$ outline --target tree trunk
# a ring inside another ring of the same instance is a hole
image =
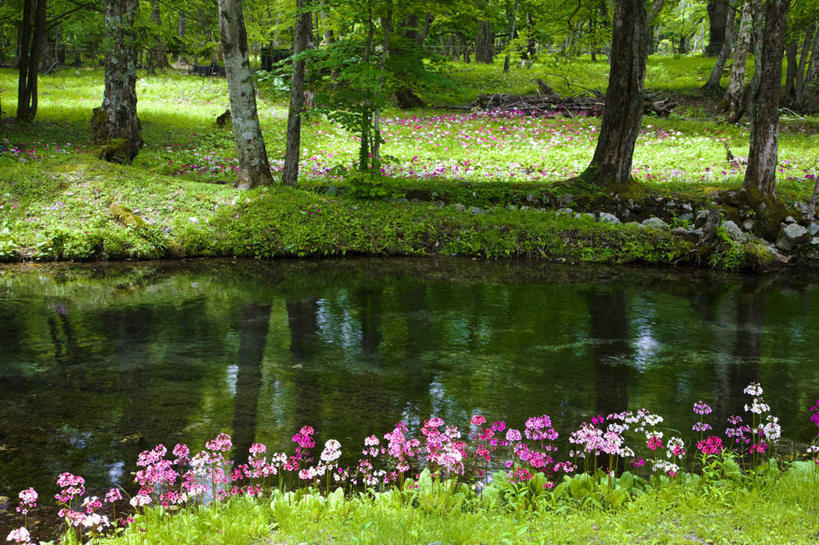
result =
[[[743,89],[747,57],[749,51],[750,43],[752,20],[751,1],[745,1],[742,7],[739,29],[733,55],[733,64],[728,87],[724,99],[724,110],[730,120],[741,115],[741,111],[743,107]]]
[[[382,139],[381,134],[380,116],[385,74],[385,68],[390,48],[390,35],[392,27],[393,0],[387,0],[387,9],[386,16],[381,18],[383,34],[383,43],[380,61],[379,62],[379,75],[376,102],[376,106],[373,113],[373,130],[372,155],[372,165],[373,169],[377,174],[380,170],[380,148]]]
[[[810,83],[815,76],[815,72],[817,63],[817,57],[819,57],[819,21],[810,26],[806,31],[798,64],[796,64],[796,72],[794,86],[794,95],[792,105],[796,109],[800,110],[805,108],[807,104],[807,93]]]
[[[729,10],[729,0],[709,0],[707,6],[707,10],[709,17],[710,34],[709,45],[705,48],[706,55],[710,57],[717,56],[722,49],[726,39],[726,31],[727,13]]]
[[[20,37],[20,57],[18,83],[18,95],[17,120],[29,122],[34,120],[38,106],[38,77],[46,31],[46,0],[25,0],[23,6],[23,20]]]
[[[494,55],[494,34],[492,30],[490,22],[486,21],[480,21],[476,39],[475,52],[475,59],[476,63],[492,64]]]
[[[507,12],[507,17],[509,24],[509,43],[507,47],[511,48],[512,43],[516,36],[516,16],[519,4],[519,0],[515,0],[514,4],[511,10]],[[504,74],[508,74],[510,67],[511,55],[511,51],[508,50],[504,60],[504,66],[503,70]],[[595,53],[593,49],[591,53]]]
[[[762,53],[763,35],[765,20],[765,7],[761,1],[757,0],[753,5],[753,38],[754,72],[749,83],[746,87],[743,102],[744,108],[739,110],[736,117],[730,120],[733,123],[738,122],[742,115],[747,111],[752,111],[755,106],[755,99],[760,78],[762,71]]]
[[[286,185],[296,187],[298,180],[300,145],[301,117],[304,105],[305,60],[296,58],[293,62],[286,139],[286,147],[282,182]],[[299,55],[309,48],[312,34],[312,17],[309,0],[297,0],[297,9],[299,13],[294,34],[293,55]]]
[[[708,80],[702,89],[707,94],[718,97],[721,92],[720,83],[725,64],[733,46],[736,10],[736,8],[732,7],[728,11],[728,18],[726,22],[726,29],[725,40],[718,56],[717,60]]]
[[[786,28],[790,0],[769,0],[766,4],[765,23],[762,39],[762,68],[753,103],[752,118],[748,163],[743,184],[743,190],[758,213],[758,227],[760,234],[770,239],[777,235],[780,221],[784,215],[784,207],[778,199],[776,192],[776,171],[778,160],[778,109],[780,100],[783,47],[783,40]]]
[[[180,50],[179,55],[177,60],[180,64],[186,61],[182,52],[185,48],[184,47],[184,39],[186,34],[187,20],[187,16],[185,11],[180,11],[178,18],[177,31],[177,35],[180,41]]]
[[[139,0],[104,0],[104,19],[106,51],[105,56],[105,87],[102,107],[94,109],[92,119],[93,139],[98,148],[98,155],[105,161],[130,164],[143,145],[140,122],[137,115],[137,98],[135,89],[138,42],[134,30],[134,26]]]
[[[643,0],[617,0],[615,4],[613,35],[610,58],[611,65],[604,112],[594,157],[580,178],[601,185],[625,184],[632,180],[631,169],[633,154],[643,115],[643,88],[647,57],[647,15]]]
[[[326,18],[326,12],[325,14],[326,7],[325,0],[321,0],[320,4],[321,8],[319,14],[321,25],[323,37],[323,45],[330,45],[334,43],[335,39],[333,31],[327,23]]]
[[[231,117],[239,165],[238,178],[234,186],[240,189],[249,189],[262,185],[270,185],[272,181],[268,160],[259,122],[255,97],[255,91],[249,63],[247,38],[242,9],[241,0],[218,0],[221,42],[229,93]]]
[[[150,0],[151,12],[150,16],[153,23],[156,27],[156,34],[149,61],[149,66],[152,72],[155,68],[162,69],[166,68],[168,65],[165,43],[161,33],[161,26],[162,24],[159,0]]]
[[[795,100],[795,95],[797,62],[798,40],[798,36],[792,36],[787,42],[785,46],[785,56],[787,63],[785,81],[785,86],[784,99],[786,104],[793,104]]]

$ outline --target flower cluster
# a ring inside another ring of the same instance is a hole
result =
[[[664,434],[662,417],[645,409],[593,416],[569,434],[570,460],[558,460],[558,450],[554,443],[560,437],[548,414],[527,418],[522,429],[508,428],[504,421],[489,422],[482,414],[473,415],[466,439],[459,428],[435,416],[424,421],[419,430],[421,440],[412,436],[407,422],[400,422],[382,438],[376,435],[366,436],[357,466],[342,467],[342,443],[328,438],[316,462],[311,452],[316,445],[316,431],[305,425],[292,437],[296,454],[276,453],[268,456],[268,448],[259,442],[250,445],[247,462],[236,465],[228,456],[233,448],[231,436],[224,433],[205,443],[204,449],[192,455],[189,446],[179,443],[170,452],[162,443],[140,453],[136,461],[135,483],[140,487],[129,503],[137,512],[148,505],[177,506],[197,502],[220,501],[239,494],[258,496],[269,490],[269,480],[276,475],[284,488],[283,477],[295,485],[331,488],[331,483],[381,489],[393,485],[416,487],[405,478],[427,467],[435,480],[485,478],[490,470],[506,470],[510,482],[529,481],[539,474],[545,475],[545,488],[550,488],[565,474],[583,471],[595,474],[607,460],[609,476],[627,467],[675,477],[684,465],[688,450],[682,437]],[[729,417],[725,437],[710,435],[693,443],[703,458],[732,449],[746,462],[756,463],[763,456],[768,456],[782,432],[779,422],[761,398],[762,388],[754,383],[744,390],[753,399],[745,407],[752,421],[750,425],[737,415]],[[82,531],[97,535],[111,525],[102,511],[105,503],[113,506],[116,520],[116,504],[124,499],[119,488],[110,488],[102,498],[87,494],[84,477],[64,472],[56,479],[60,492],[54,496],[61,506],[59,514],[79,536]],[[38,493],[32,488],[20,491],[18,513],[25,515],[37,507]],[[693,410],[700,420],[694,431],[712,429],[702,419],[713,411],[705,402],[696,401]],[[26,526],[13,530],[6,539],[15,543],[31,542]],[[819,399],[810,409],[811,421],[819,427]],[[807,451],[819,462],[819,445],[813,444]]]

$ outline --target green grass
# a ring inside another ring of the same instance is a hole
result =
[[[815,544],[819,530],[816,502],[819,485],[815,472],[800,466],[765,481],[735,483],[729,486],[705,487],[681,476],[673,483],[651,489],[620,507],[605,509],[581,506],[573,498],[532,508],[521,508],[513,499],[503,504],[490,504],[482,497],[463,490],[455,495],[444,491],[405,493],[394,492],[345,498],[337,492],[326,498],[316,493],[274,494],[271,500],[237,496],[225,504],[208,508],[188,508],[172,516],[160,509],[150,509],[120,536],[94,543],[151,545],[169,543],[242,545],[283,544],[465,544],[576,544],[605,543],[610,545],[711,543],[716,544]]]
[[[311,116],[303,127],[301,192],[278,188],[242,194],[232,189],[235,154],[231,131],[215,127],[214,119],[228,106],[226,81],[171,73],[139,78],[137,92],[146,145],[130,167],[109,166],[90,157],[90,111],[102,102],[102,69],[74,68],[41,77],[39,114],[34,124],[2,124],[0,149],[0,259],[42,259],[156,258],[177,255],[237,255],[248,256],[376,254],[451,254],[496,257],[520,255],[588,261],[671,263],[691,261],[690,244],[672,235],[641,230],[633,226],[613,227],[541,212],[504,210],[504,205],[530,205],[529,198],[570,193],[574,209],[591,210],[607,197],[556,183],[581,173],[592,157],[600,121],[595,118],[510,117],[428,110],[385,112],[384,164],[389,177],[370,185],[354,175],[357,139],[326,119]],[[721,124],[692,102],[669,119],[646,117],[635,155],[636,198],[668,197],[705,206],[712,191],[739,187],[743,171],[726,163],[722,139],[740,156],[748,146],[748,127]],[[535,76],[550,71],[567,78],[593,87],[606,78],[607,63],[581,60],[568,64],[547,63],[528,70],[516,66],[506,78],[498,66],[452,65],[448,72],[463,93],[473,96],[479,91],[525,91]],[[808,199],[819,167],[819,118],[782,120],[779,193],[787,200]],[[648,87],[665,84],[679,91],[694,89],[711,62],[708,58],[692,57],[679,59],[655,58],[649,64]],[[271,164],[280,169],[285,143],[286,105],[282,96],[262,86],[258,105]],[[15,71],[0,68],[0,85],[6,113],[14,111]],[[146,222],[129,225],[113,216],[112,204],[132,210]],[[435,206],[431,201],[489,209],[485,215]],[[392,202],[396,197],[420,198],[422,202]],[[439,102],[457,99],[440,95]]]

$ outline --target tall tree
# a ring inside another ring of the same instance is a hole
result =
[[[47,0],[23,0],[23,16],[20,28],[19,48],[20,52],[19,65],[17,119],[21,121],[33,121],[38,107],[38,95],[37,91],[38,75],[42,56],[46,30]]]
[[[150,0],[151,9],[150,18],[153,25],[154,41],[154,45],[150,52],[148,66],[150,72],[153,72],[156,68],[162,69],[168,66],[167,52],[164,39],[162,35],[162,21],[159,0]]]
[[[709,0],[707,6],[707,10],[709,18],[710,35],[708,47],[706,47],[706,55],[711,57],[716,56],[720,53],[726,40],[727,22],[727,14],[730,9],[729,0]]]
[[[759,83],[754,90],[751,114],[752,119],[748,163],[743,184],[743,190],[750,203],[757,210],[759,232],[768,238],[776,237],[780,222],[784,216],[784,207],[776,193],[776,172],[778,161],[778,112],[781,89],[783,41],[787,24],[787,17],[790,0],[767,0],[765,7],[765,24],[762,36],[762,59]]]
[[[734,35],[734,24],[736,13],[736,8],[732,6],[728,11],[727,18],[725,40],[721,49],[714,67],[706,83],[702,88],[705,93],[715,96],[719,96],[722,91],[720,85],[723,70],[733,47]]]
[[[242,9],[241,0],[218,0],[221,41],[229,93],[231,117],[239,164],[239,172],[235,186],[240,189],[248,189],[262,185],[270,185],[272,181],[268,160],[259,122],[252,76],[249,63],[247,37]]]
[[[300,147],[301,117],[304,109],[305,87],[305,61],[301,54],[310,47],[310,41],[312,34],[312,13],[310,0],[297,0],[297,16],[294,34],[293,59],[286,139],[286,147],[282,180],[285,185],[297,186],[298,177]]]
[[[605,186],[627,183],[632,180],[631,170],[633,154],[643,115],[643,90],[648,48],[647,39],[648,17],[643,0],[616,0],[615,5],[609,79],[606,102],[596,149],[592,161],[579,179]]]
[[[141,125],[137,114],[136,73],[138,42],[134,26],[139,0],[104,0],[105,54],[105,87],[102,107],[94,109],[92,119],[93,139],[98,148],[98,155],[105,161],[130,164],[143,145],[141,134]]]
[[[742,7],[739,30],[734,48],[733,61],[729,84],[724,98],[723,107],[729,119],[738,119],[744,111],[744,95],[743,90],[747,58],[750,46],[752,23],[752,7],[750,1],[745,1]]]

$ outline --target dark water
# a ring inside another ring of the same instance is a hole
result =
[[[262,263],[202,262],[124,266],[28,266],[0,269],[0,495],[11,495],[30,484],[47,492],[60,471],[80,472],[92,486],[130,482],[137,453],[157,443],[191,442],[195,448],[222,430],[231,433],[240,450],[256,440],[289,451],[289,438],[303,424],[315,426],[320,442],[336,437],[352,457],[368,433],[385,434],[398,419],[414,425],[432,413],[461,424],[477,411],[519,427],[527,416],[549,413],[563,434],[594,414],[645,406],[664,415],[669,428],[691,429],[691,404],[701,398],[714,404],[714,424],[743,406],[742,387],[758,378],[787,438],[803,443],[812,437],[807,408],[819,394],[819,278],[807,276],[772,278],[723,276],[694,272],[493,264],[456,260],[352,260],[342,261]]]

